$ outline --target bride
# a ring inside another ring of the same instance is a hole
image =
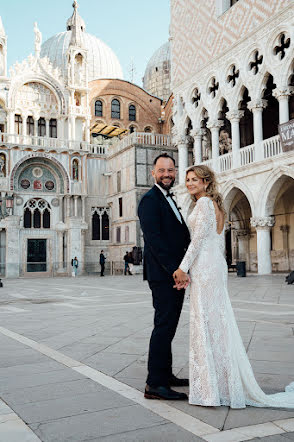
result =
[[[197,203],[188,219],[188,223],[191,230],[191,243],[179,267],[173,274],[177,288],[187,287],[188,271],[191,279],[190,298],[190,341],[189,370],[190,380],[189,403],[194,405],[211,406],[225,405],[234,408],[243,408],[247,405],[258,407],[273,407],[294,408],[294,382],[287,387],[285,392],[267,395],[261,390],[255,378],[240,335],[229,298],[227,287],[227,267],[224,255],[224,228],[225,214],[222,197],[218,191],[213,171],[204,165],[190,167],[186,173],[186,186],[192,198]]]

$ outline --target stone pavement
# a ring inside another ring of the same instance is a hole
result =
[[[252,441],[285,442],[294,439],[294,410],[247,408],[243,410],[232,410],[227,407],[196,407],[184,402],[152,401],[144,399],[142,392],[145,384],[147,352],[153,317],[150,292],[146,283],[138,276],[94,277],[4,280],[4,287],[0,289],[0,442],[22,442],[127,441],[180,442],[193,441],[226,442]],[[252,275],[242,279],[230,274],[229,290],[240,331],[258,381],[265,392],[271,393],[283,390],[286,384],[294,380],[294,287],[284,284],[284,276],[278,275],[261,277]],[[174,373],[180,376],[188,376],[188,302],[186,300],[174,344]]]

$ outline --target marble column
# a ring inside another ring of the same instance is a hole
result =
[[[202,163],[202,137],[204,134],[204,130],[200,128],[197,128],[191,132],[191,135],[194,139],[194,164],[197,165]]]
[[[71,197],[70,195],[66,195],[65,197],[66,203],[66,218],[69,218],[70,217],[71,207],[70,208],[71,201]]]
[[[85,221],[85,207],[86,197],[84,196],[82,196],[81,200],[82,198],[82,220]]]
[[[211,132],[212,144],[212,160],[213,168],[217,173],[219,170],[219,160],[218,162],[219,156],[219,133],[220,127],[224,126],[223,125],[223,121],[221,120],[215,120],[213,121],[208,121],[207,127],[209,128]]]
[[[74,198],[74,216],[77,217],[78,215],[78,200],[79,196],[75,195]]]
[[[254,102],[248,102],[248,109],[252,111],[253,115],[254,133],[255,156],[255,161],[260,161],[264,159],[263,142],[263,128],[262,115],[263,109],[268,105],[266,100],[261,99]]]
[[[228,112],[226,115],[228,119],[229,119],[231,123],[232,135],[232,166],[233,168],[237,168],[241,166],[240,149],[240,128],[239,126],[240,120],[244,115],[244,111],[236,110],[235,110]]]
[[[50,120],[48,119],[45,120],[46,124],[46,137],[49,138],[49,132],[50,132],[49,128]]]
[[[185,173],[186,169],[188,166],[188,148],[187,143],[186,136],[182,136],[177,139],[176,143],[178,148],[178,168],[179,180],[179,184],[184,184],[185,182]]]
[[[83,222],[81,217],[70,217],[68,220],[68,255],[67,259],[69,263],[76,255],[79,262],[79,266],[78,275],[83,273],[84,265],[84,246],[83,231],[88,229],[87,223]]]
[[[281,124],[289,121],[289,97],[291,93],[290,87],[284,87],[286,88],[279,89],[277,88],[273,90],[273,94],[276,99],[278,100],[279,104],[279,123]]]
[[[283,239],[283,250],[285,254],[285,259],[287,268],[284,270],[289,271],[290,271],[290,265],[289,246],[289,234],[290,226],[288,225],[281,225],[280,228],[281,233],[282,231]]]
[[[263,275],[270,274],[272,273],[271,252],[271,242],[270,235],[271,229],[275,223],[275,219],[272,215],[267,217],[255,217],[251,218],[251,226],[256,228],[257,236],[257,250],[258,270],[258,274]]]
[[[8,134],[14,134],[16,132],[15,129],[15,115],[14,111],[8,111],[8,118],[7,116],[8,125],[7,130]]]
[[[6,231],[6,278],[15,278],[20,276],[20,265],[27,265],[24,261],[26,257],[21,258],[22,255],[20,249],[20,240],[19,236],[20,230],[20,216],[7,216],[2,222],[3,225]]]

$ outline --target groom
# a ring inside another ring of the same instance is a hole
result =
[[[147,383],[145,391],[145,398],[154,399],[185,400],[188,396],[184,393],[180,393],[171,389],[170,386],[185,386],[189,385],[188,379],[178,379],[172,372],[172,357],[171,344],[174,337],[181,312],[184,296],[184,290],[178,290],[174,288],[173,272],[178,268],[186,251],[190,241],[189,231],[170,192],[171,188],[175,182],[176,172],[174,159],[164,152],[154,160],[152,173],[155,183],[151,190],[144,195],[139,204],[138,213],[144,237],[144,279],[147,279],[152,292],[153,306],[155,310],[154,321],[154,328],[151,336],[149,350]]]

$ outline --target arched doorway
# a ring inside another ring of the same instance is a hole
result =
[[[267,199],[267,210],[269,215],[274,216],[275,223],[271,231],[271,252],[272,272],[287,272],[294,269],[294,201],[293,197],[294,193],[294,179],[283,174],[272,186]]]
[[[225,237],[226,243],[226,258],[228,266],[235,265],[239,261],[245,261],[247,270],[256,271],[257,268],[256,238],[253,234],[250,224],[250,220],[252,216],[252,210],[248,199],[241,189],[235,187],[229,191],[229,192],[225,198],[224,203],[227,214],[227,221]]]

